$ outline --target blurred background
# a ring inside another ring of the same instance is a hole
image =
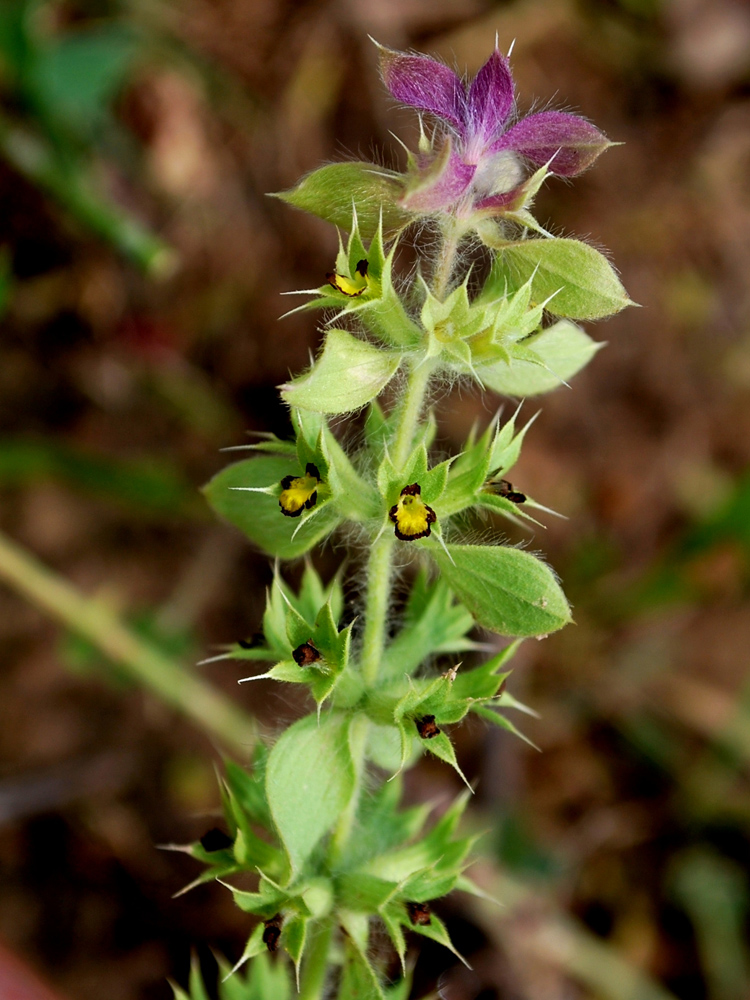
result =
[[[462,768],[479,783],[473,822],[487,829],[477,876],[507,904],[493,910],[456,893],[440,910],[475,971],[457,970],[451,955],[426,941],[416,965],[414,997],[439,989],[445,1000],[747,1000],[750,845],[750,322],[750,5],[733,0],[2,0],[0,24],[0,528],[45,567],[35,585],[0,544],[0,988],[13,954],[70,1000],[168,1000],[167,976],[185,983],[192,948],[213,980],[211,949],[237,959],[250,925],[219,884],[171,897],[201,872],[197,862],[154,845],[192,840],[214,824],[218,739],[140,686],[112,657],[122,628],[256,716],[267,735],[302,712],[302,702],[280,685],[236,686],[242,665],[194,663],[258,628],[270,567],[234,530],[216,523],[197,489],[228,460],[218,449],[244,443],[246,430],[290,430],[274,386],[305,365],[318,340],[314,313],[277,320],[289,305],[280,292],[318,286],[334,260],[334,229],[266,197],[322,162],[352,156],[401,164],[390,130],[410,138],[411,116],[393,107],[378,79],[372,36],[394,47],[418,47],[474,73],[498,41],[513,58],[522,111],[536,101],[581,112],[621,143],[572,185],[551,181],[537,203],[541,223],[609,249],[638,308],[590,329],[609,344],[572,386],[545,397],[512,482],[566,516],[532,539],[561,574],[577,623],[546,641],[522,646],[510,689],[542,715],[522,726],[541,754],[505,733],[470,723],[454,732]],[[475,420],[488,421],[500,402],[460,386],[442,408],[440,448],[456,450]],[[425,761],[407,782],[411,799],[447,799],[459,790],[451,770]],[[90,612],[102,625],[96,643],[74,626]],[[332,574],[341,553],[327,551],[316,563]]]

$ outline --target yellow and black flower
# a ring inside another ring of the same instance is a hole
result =
[[[304,475],[297,477],[290,475],[281,480],[282,491],[279,498],[279,505],[283,514],[290,517],[297,517],[301,515],[303,510],[312,508],[317,501],[317,489],[321,482],[319,470],[313,463],[307,463]]]
[[[395,535],[399,540],[410,541],[429,536],[431,531],[431,525],[437,521],[435,511],[421,500],[421,487],[416,483],[407,486],[402,489],[398,502],[389,510],[389,518],[395,523]]]
[[[325,274],[327,282],[339,291],[350,297],[359,297],[365,292],[369,285],[368,276],[368,262],[365,258],[357,263],[354,274],[351,278],[334,272]]]
[[[489,479],[482,487],[483,491],[505,498],[516,504],[521,504],[526,502],[527,498],[525,494],[514,490],[512,483],[505,479]]]

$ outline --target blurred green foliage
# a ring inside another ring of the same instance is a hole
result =
[[[146,457],[139,459],[124,459],[96,453],[60,441],[39,439],[0,438],[0,489],[26,487],[49,481],[57,482],[80,492],[150,518],[200,518],[206,516],[204,507],[192,486],[178,469],[163,457]]]
[[[113,112],[115,100],[133,68],[142,45],[132,27],[115,19],[103,19],[94,25],[60,30],[53,26],[57,5],[53,0],[4,0],[0,14],[0,154],[8,164],[54,199],[72,217],[153,276],[169,274],[177,263],[174,252],[130,213],[118,206],[102,189],[97,177],[106,163],[106,153],[118,128]]]

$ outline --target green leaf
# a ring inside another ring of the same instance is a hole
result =
[[[447,866],[441,858],[440,868],[434,867],[415,873],[404,882],[401,887],[401,899],[417,902],[424,902],[443,897],[454,890],[461,871],[464,866],[464,858],[470,847],[469,839],[465,838],[463,842],[452,845],[459,849],[453,852],[454,863]]]
[[[389,900],[398,889],[398,883],[384,880],[376,876],[361,872],[343,873],[337,881],[337,905],[349,910],[370,914],[375,912]]]
[[[338,1000],[385,1000],[382,986],[366,955],[357,947],[353,941],[349,938],[346,945],[346,953],[338,995]]]
[[[268,828],[270,824],[270,815],[266,798],[264,783],[267,760],[267,750],[262,744],[258,743],[254,752],[253,769],[251,773],[228,758],[224,760],[226,786],[253,822]]]
[[[340,414],[359,409],[376,397],[395,374],[401,362],[401,353],[383,351],[343,330],[331,329],[327,335],[323,351],[309,372],[280,387],[282,395],[287,404],[323,413]]]
[[[430,924],[420,925],[408,925],[412,931],[439,943],[451,951],[462,963],[468,967],[468,963],[464,957],[457,951],[452,942],[448,933],[447,929],[440,918],[433,912]]]
[[[445,732],[441,732],[430,739],[426,739],[421,741],[423,747],[441,760],[453,767],[454,769],[468,787],[471,788],[467,779],[458,764],[455,753],[455,749]]]
[[[384,234],[391,234],[407,225],[411,218],[395,204],[403,191],[399,174],[385,171],[377,165],[364,162],[345,162],[327,165],[310,173],[292,189],[275,195],[293,206],[333,223],[341,229],[348,230],[352,227],[352,208],[355,207],[360,232],[363,238],[371,239],[377,232],[382,212]]]
[[[240,958],[232,971],[236,971],[246,962],[262,953],[266,950],[266,946],[263,940],[264,924],[261,922],[256,925],[247,942]]]
[[[277,497],[262,493],[244,491],[246,487],[263,488],[279,484],[286,475],[293,474],[299,475],[301,471],[292,460],[281,457],[261,456],[230,465],[220,472],[204,487],[204,493],[211,507],[222,517],[239,529],[266,553],[285,559],[292,559],[306,552],[334,530],[340,522],[340,517],[330,502],[312,519],[286,517],[281,512]],[[315,512],[315,507],[307,514]]]
[[[405,967],[406,943],[401,924],[401,920],[403,909],[401,902],[394,902],[382,910],[380,914],[392,943],[400,959],[402,971]],[[408,998],[408,990],[406,995]]]
[[[335,824],[354,790],[355,776],[349,743],[349,719],[331,714],[323,717],[319,724],[315,715],[309,715],[299,720],[283,733],[269,755],[266,779],[267,795],[272,815],[295,872],[300,870],[320,840]]]
[[[510,671],[500,673],[499,669],[514,655],[520,644],[521,640],[517,640],[483,664],[470,670],[460,670],[453,682],[453,695],[457,698],[483,699],[495,697],[502,683],[509,675]]]
[[[385,783],[371,796],[364,795],[360,804],[357,820],[357,835],[348,841],[342,861],[342,868],[349,870],[361,865],[365,861],[380,853],[390,850],[415,837],[425,824],[432,807],[429,803],[403,810],[397,809],[404,789],[399,777]]]
[[[509,363],[499,362],[490,366],[478,368],[477,373],[483,384],[501,395],[524,397],[549,392],[570,379],[585,366],[603,345],[592,340],[584,331],[568,320],[562,320],[524,341],[524,345],[532,349],[541,364],[515,359]]]
[[[308,559],[305,564],[305,568],[300,587],[297,608],[308,622],[313,623],[320,609],[335,591],[336,595],[333,613],[337,621],[341,613],[341,604],[343,596],[341,592],[341,584],[339,575],[334,577],[329,587],[325,587],[312,562]]]
[[[244,911],[259,916],[263,921],[273,918],[284,903],[288,901],[289,895],[282,890],[275,889],[266,880],[261,879],[258,892],[251,892],[235,888],[230,886],[235,904]]]
[[[430,583],[425,572],[421,572],[415,579],[406,608],[403,627],[386,649],[381,666],[381,679],[402,677],[408,673],[412,673],[431,653],[446,653],[470,650],[475,646],[466,636],[473,626],[473,618],[466,608],[456,601],[455,596],[445,582],[438,578]]]
[[[521,447],[526,434],[532,424],[535,420],[538,413],[531,417],[520,431],[515,432],[515,419],[519,412],[522,404],[521,403],[513,416],[503,427],[499,428],[493,442],[489,458],[489,469],[495,476],[507,473],[517,462],[521,451]]]
[[[371,724],[368,736],[367,753],[368,759],[378,767],[391,774],[395,774],[402,766],[402,746],[399,732],[390,722],[386,725]],[[410,766],[412,758],[416,759],[416,752],[406,761],[405,766]]]
[[[265,950],[252,959],[245,980],[241,974],[229,975],[231,970],[226,962],[219,957],[218,961],[221,978],[219,993],[220,1000],[291,1000],[292,988],[287,965],[283,962],[273,961]]]
[[[410,877],[417,871],[439,865],[449,856],[456,842],[453,836],[470,797],[470,792],[466,791],[460,795],[427,834],[409,846],[386,852],[372,858],[366,865],[367,871],[384,879],[396,882],[400,882]]]
[[[378,516],[381,512],[377,493],[370,483],[360,477],[348,456],[326,422],[322,426],[318,445],[328,471],[328,480],[331,491],[336,497],[337,503],[344,516],[354,520],[361,520],[371,517]],[[297,414],[303,410],[295,410]]]
[[[208,993],[205,988],[202,977],[200,967],[200,963],[196,955],[192,957],[189,981],[190,1000],[209,1000]]]
[[[605,256],[590,245],[571,239],[530,239],[503,247],[496,266],[498,284],[503,272],[509,274],[516,287],[532,279],[532,299],[538,303],[553,297],[546,307],[554,315],[575,319],[599,319],[616,313],[632,303],[615,272]]]
[[[485,705],[477,704],[473,708],[474,713],[485,720],[494,724],[518,737],[534,749],[539,750],[539,747],[515,726],[507,717]]]
[[[282,942],[287,952],[294,962],[298,984],[300,967],[305,948],[309,918],[303,915],[297,915],[285,921],[282,934]]]
[[[526,551],[506,546],[448,545],[449,557],[438,545],[431,545],[430,550],[441,574],[482,626],[499,634],[521,637],[547,634],[561,628],[571,620],[570,610],[566,599],[550,568]]]

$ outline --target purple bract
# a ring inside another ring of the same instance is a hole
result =
[[[436,155],[423,155],[417,160],[418,172],[403,200],[404,208],[423,213],[446,211],[463,215],[475,210],[501,209],[513,201],[524,180],[523,160],[539,167],[547,164],[551,173],[568,177],[584,171],[610,143],[601,131],[583,118],[566,112],[548,111],[532,114],[511,125],[514,104],[514,84],[507,58],[496,48],[468,86],[448,66],[426,56],[404,53],[381,47],[381,70],[386,87],[398,101],[435,117],[447,128],[444,142],[451,145]],[[434,169],[438,158],[441,167]]]

